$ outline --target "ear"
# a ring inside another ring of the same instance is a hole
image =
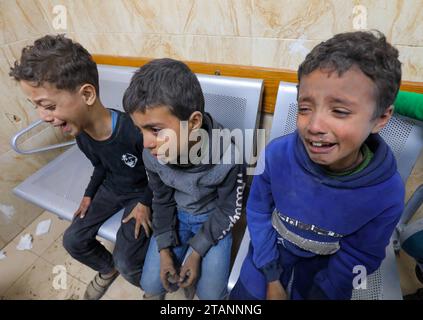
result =
[[[188,121],[189,123],[189,130],[191,130],[200,129],[202,125],[202,121],[203,117],[202,113],[198,111],[196,111],[192,113]]]
[[[386,109],[384,113],[375,120],[375,124],[372,130],[372,133],[376,133],[380,132],[383,128],[388,122],[392,116],[394,110],[394,106],[392,105]]]
[[[94,86],[90,84],[85,84],[83,85],[82,85],[79,91],[82,97],[87,105],[92,106],[95,102],[97,97],[96,90]]]

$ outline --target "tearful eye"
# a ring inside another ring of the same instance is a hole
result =
[[[337,116],[341,117],[345,117],[349,115],[350,113],[350,112],[343,110],[333,110],[333,113]]]
[[[299,106],[298,109],[298,113],[304,113],[309,111],[310,109],[311,108]]]
[[[56,107],[57,106],[53,104],[54,105],[40,106],[45,109],[44,110],[50,111],[54,111]]]

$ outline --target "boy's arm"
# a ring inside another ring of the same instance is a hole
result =
[[[148,184],[147,184],[144,192],[140,198],[139,202],[144,205],[150,207],[152,206],[152,203],[153,193],[151,189]],[[136,136],[137,137],[137,141],[135,145],[137,151],[140,156],[140,160],[141,158],[144,163],[143,153],[144,149],[143,144],[143,136],[141,131],[136,127],[135,128],[139,131]],[[146,170],[145,165],[144,166],[144,170]]]
[[[152,191],[149,184],[147,184],[144,189],[144,191],[138,198],[138,202],[145,206],[150,207],[152,207],[153,192]]]
[[[264,152],[259,161],[257,168],[257,172],[262,169],[262,174],[254,176],[252,185],[247,204],[247,223],[253,248],[253,262],[263,273],[268,283],[278,280],[282,271],[279,261],[279,252],[277,248],[277,241],[278,235],[271,222],[271,216],[275,207],[272,193],[269,166],[265,160],[269,157],[264,157]]]
[[[85,197],[88,197],[93,198],[102,182],[104,181],[106,175],[106,171],[102,164],[98,162],[95,165],[93,161],[91,161],[94,166],[94,170],[84,194]]]
[[[179,245],[176,229],[176,203],[174,199],[174,189],[165,185],[156,173],[147,169],[147,172],[149,180],[149,185],[153,193],[152,209],[153,213],[153,233],[156,238],[159,251],[163,249]]]
[[[136,150],[139,157],[138,159],[143,161],[144,169],[146,171],[147,171],[144,164],[143,151],[144,153],[144,138],[140,129],[134,125],[134,124],[131,120],[131,126],[132,124],[137,132],[135,136],[136,141],[135,144],[135,150]],[[145,187],[144,191],[140,197],[138,202],[150,208],[152,204],[153,194],[148,184]]]
[[[242,207],[244,183],[243,170],[242,165],[236,165],[231,169],[221,185],[217,190],[216,208],[203,225],[197,234],[189,240],[190,246],[199,254],[204,257],[208,250],[227,234],[240,217]]]
[[[94,168],[94,170],[84,194],[84,197],[88,197],[93,198],[99,187],[103,182],[106,176],[106,171],[104,167],[98,158],[86,149],[79,139],[77,137],[76,141],[79,148],[91,162]]]
[[[342,239],[340,243],[341,249],[330,258],[327,268],[322,270],[315,276],[313,285],[308,295],[307,299],[350,299],[353,286],[354,278],[359,277],[363,279],[378,269],[385,256],[386,247],[389,243],[391,236],[400,217],[403,207],[404,206],[398,205],[389,209],[375,218],[355,233]],[[362,282],[359,280],[357,284]]]

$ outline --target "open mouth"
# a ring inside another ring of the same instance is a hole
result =
[[[62,128],[60,129],[64,132],[68,132],[71,131],[71,128],[65,120],[63,123],[56,125],[54,126],[57,127]]]
[[[308,147],[309,145],[309,150],[314,153],[327,153],[331,151],[337,144],[336,143],[320,141],[307,141]]]

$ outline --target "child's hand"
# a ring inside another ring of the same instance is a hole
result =
[[[181,288],[185,288],[189,287],[194,284],[195,284],[199,275],[201,259],[201,257],[194,249],[192,252],[186,260],[181,269],[180,274],[179,285]]]
[[[288,300],[287,295],[284,288],[279,280],[275,280],[277,281],[269,282],[267,286],[267,291],[266,300]]]
[[[122,220],[123,223],[127,223],[130,219],[134,218],[135,220],[135,231],[134,235],[136,240],[138,238],[141,226],[144,228],[147,237],[150,237],[150,230],[152,230],[151,213],[151,211],[149,207],[144,205],[140,203],[138,203],[131,212],[126,218]]]
[[[174,279],[178,279],[178,275],[176,269],[175,269],[173,260],[172,255],[170,251],[170,249],[164,249],[160,250],[160,278],[164,288],[166,291],[171,292],[175,290],[172,288],[172,284],[176,282],[177,281],[171,280]],[[170,279],[172,283],[169,281]]]
[[[84,196],[82,200],[81,201],[80,205],[76,212],[74,214],[74,218],[77,218],[75,217],[80,216],[81,219],[85,217],[86,211],[87,211],[89,206],[91,202],[91,197]]]

